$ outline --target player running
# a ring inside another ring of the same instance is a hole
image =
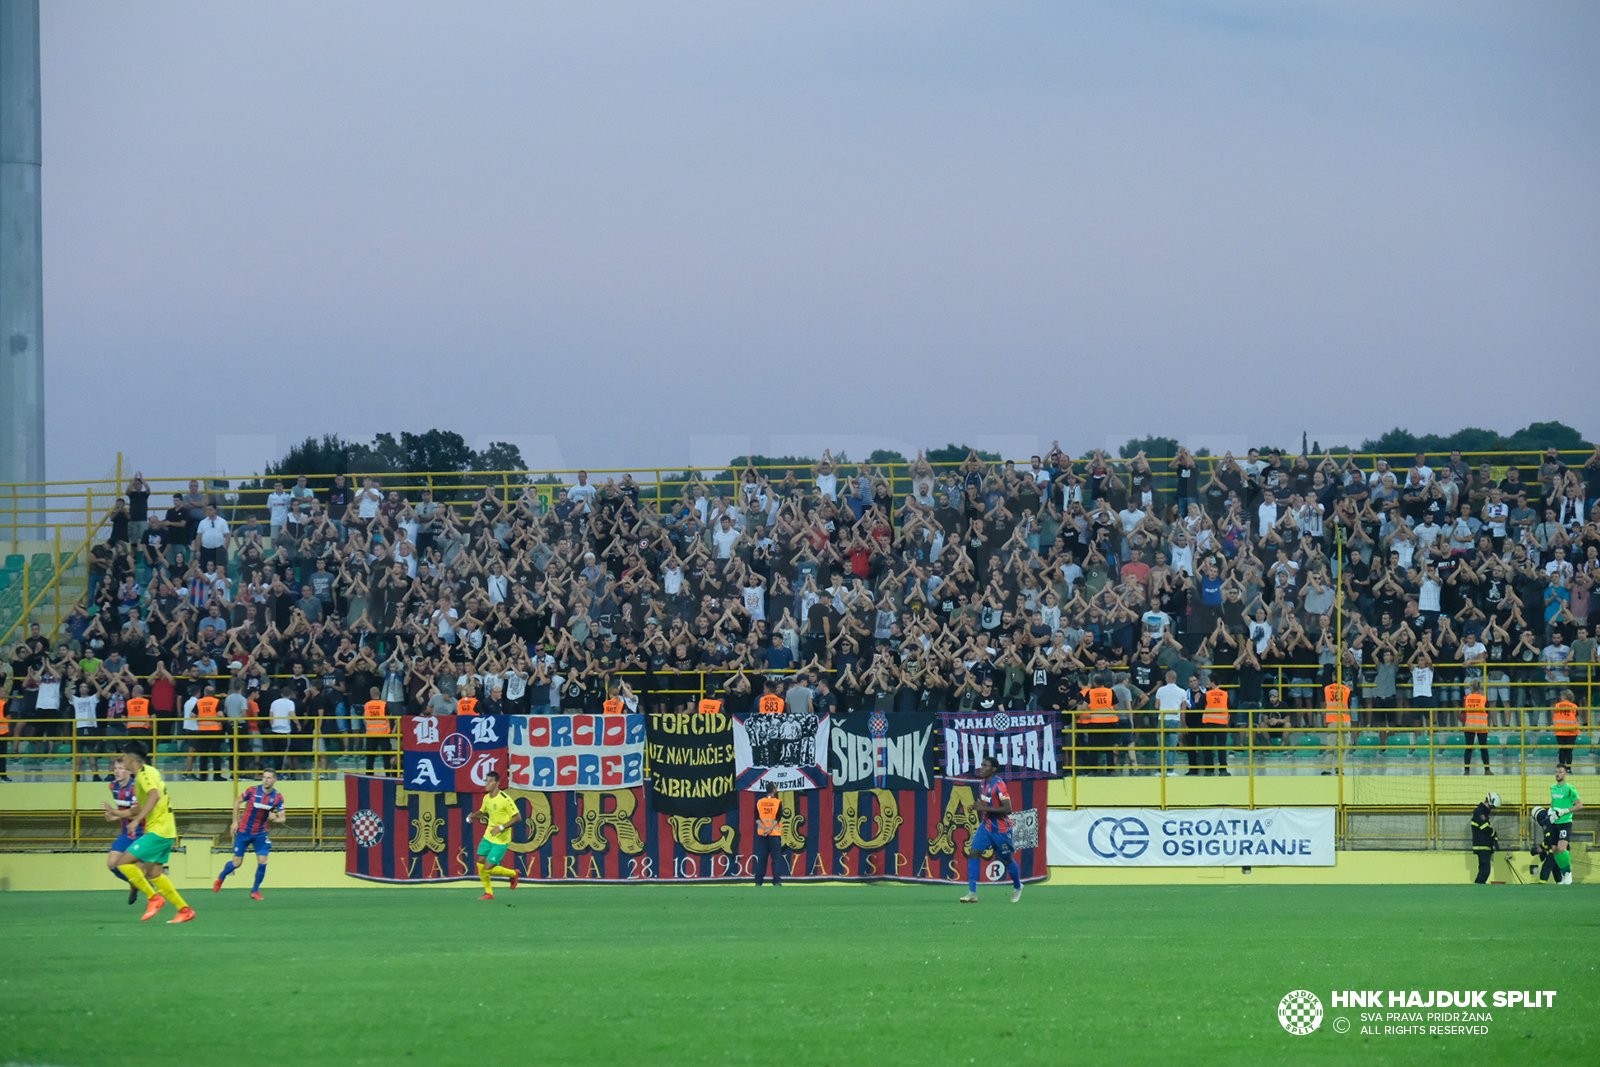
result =
[[[521,817],[514,800],[500,790],[500,775],[494,771],[489,771],[486,777],[486,793],[480,809],[473,817],[477,821],[486,824],[486,831],[477,851],[477,869],[484,891],[479,900],[492,900],[494,896],[491,878],[497,876],[508,878],[513,891],[519,884],[519,875],[515,870],[500,865],[512,841],[512,827]]]
[[[980,781],[976,791],[975,808],[979,817],[979,827],[967,845],[969,893],[959,899],[963,903],[976,903],[978,878],[983,852],[993,848],[997,859],[1004,863],[1013,883],[1012,903],[1019,903],[1022,893],[1020,866],[1016,860],[1009,816],[1012,810],[1010,798],[1003,782],[998,778],[999,764],[993,756],[984,758],[978,769]]]
[[[231,829],[234,835],[233,856],[213,883],[213,892],[220,892],[226,878],[242,867],[246,847],[256,854],[257,866],[250,897],[255,900],[264,900],[260,888],[265,876],[270,848],[269,824],[282,825],[286,820],[283,795],[276,790],[276,773],[271,770],[263,770],[260,784],[246,789],[235,803]]]
[[[162,870],[176,841],[175,819],[170,807],[163,778],[154,766],[146,765],[147,749],[140,741],[129,741],[124,750],[124,762],[134,777],[136,807],[129,821],[132,826],[143,826],[143,831],[126,849],[127,862],[118,867],[135,887],[147,896],[148,902],[142,921],[152,919],[170,899],[180,909],[169,924],[189,922],[195,918],[195,913]]]
[[[1571,885],[1572,881],[1569,841],[1573,812],[1582,809],[1583,805],[1575,788],[1567,782],[1568,767],[1558,762],[1555,769],[1555,782],[1551,787],[1550,823],[1556,837],[1553,858],[1560,871],[1560,884]]]
[[[107,782],[113,799],[103,804],[107,822],[120,822],[120,832],[107,855],[107,865],[113,875],[129,885],[127,903],[131,905],[138,899],[139,891],[119,869],[121,865],[128,863],[127,848],[144,832],[142,826],[130,826],[130,817],[135,801],[135,789],[133,779],[121,757],[117,756],[110,759],[111,779]]]

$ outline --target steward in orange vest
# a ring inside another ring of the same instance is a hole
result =
[[[1118,721],[1114,709],[1114,692],[1110,687],[1096,686],[1083,691],[1089,702],[1089,710],[1079,712],[1078,719],[1079,723],[1087,725],[1099,725],[1114,724]]]
[[[218,717],[219,701],[213,694],[212,687],[206,687],[205,694],[197,700],[196,705],[197,727],[200,732],[217,732],[223,729]]]
[[[714,698],[703,698],[698,703],[698,712],[701,714],[715,714],[720,713],[723,707],[723,700]]]
[[[1488,717],[1486,696],[1482,693],[1480,683],[1472,682],[1464,699],[1464,709],[1462,715],[1465,737],[1463,756],[1463,773],[1471,774],[1471,757],[1475,737],[1479,746],[1484,773],[1492,776],[1487,746]]]
[[[755,882],[758,887],[763,885],[770,860],[772,879],[775,886],[781,886],[782,836],[781,803],[775,783],[767,782],[766,795],[756,801],[757,821],[752,843],[752,854]]]
[[[1230,725],[1230,717],[1228,711],[1228,696],[1227,691],[1219,687],[1214,687],[1207,690],[1205,700],[1205,711],[1202,717],[1202,724],[1214,727],[1225,728]]]
[[[763,714],[781,714],[786,709],[786,703],[783,697],[776,693],[772,684],[767,683],[767,691],[761,698],[758,705],[759,712]]]
[[[1325,713],[1325,726],[1350,725],[1352,720],[1349,711],[1349,701],[1352,691],[1350,686],[1340,683],[1332,683],[1324,687]]]
[[[129,698],[126,703],[126,728],[130,730],[143,730],[148,731],[150,727],[150,700],[142,695],[142,687],[136,685],[133,690],[134,695]]]
[[[391,727],[387,713],[387,702],[376,698],[377,689],[374,689],[374,698],[366,702],[363,707],[366,736],[371,737],[378,737],[387,736],[390,732]]]
[[[1552,723],[1558,743],[1558,764],[1569,768],[1572,764],[1573,752],[1579,728],[1578,708],[1574,700],[1574,695],[1572,689],[1562,689],[1561,698],[1552,708]]]

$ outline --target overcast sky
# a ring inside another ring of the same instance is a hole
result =
[[[1022,456],[1056,438],[1074,452],[1153,432],[1204,445],[1354,443],[1398,424],[1420,433],[1558,419],[1600,438],[1600,6],[1590,2],[1047,2],[721,3],[124,3],[44,0],[42,7],[47,384],[51,478],[100,476],[120,449],[148,474],[245,473],[307,434],[442,429],[518,442],[533,466],[645,467],[722,462],[735,453],[982,443]]]

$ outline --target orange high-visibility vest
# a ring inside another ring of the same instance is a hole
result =
[[[775,694],[764,694],[759,703],[759,712],[763,714],[779,714],[785,710],[785,699]]]
[[[0,698],[0,736],[4,736],[10,734],[10,726],[5,714],[6,701]]]
[[[1324,686],[1325,708],[1325,725],[1349,724],[1353,721],[1348,709],[1348,703],[1352,691],[1350,687],[1341,683],[1335,683]]]
[[[603,702],[603,712],[608,715],[620,715],[624,713],[624,702],[619,698],[613,697]]]
[[[198,730],[210,732],[221,730],[221,724],[217,719],[218,706],[219,702],[216,697],[200,697],[197,702],[196,712],[198,721],[197,726]]]
[[[1487,703],[1486,695],[1479,693],[1468,693],[1464,699],[1463,723],[1466,731],[1471,732],[1486,732],[1489,725],[1486,707]]]
[[[146,697],[131,698],[126,701],[126,725],[128,729],[139,729],[148,730],[150,726],[150,702]]]
[[[781,834],[781,821],[780,817],[781,801],[776,797],[763,797],[756,802],[756,807],[758,816],[756,830],[756,834],[760,836],[775,836]]]
[[[1228,726],[1230,721],[1228,711],[1228,696],[1226,690],[1219,688],[1213,688],[1208,690],[1206,694],[1205,711],[1202,717],[1202,724],[1216,726]]]
[[[1559,737],[1576,737],[1579,728],[1577,704],[1567,701],[1559,701],[1553,707],[1552,719],[1555,734]]]
[[[364,713],[366,732],[368,736],[381,736],[388,735],[390,731],[390,726],[387,715],[387,702],[380,700],[370,700],[364,704]]]
[[[701,714],[716,714],[721,712],[723,705],[722,700],[707,698],[698,701],[698,712]]]
[[[468,697],[463,697],[457,700],[457,714],[464,715],[475,715],[478,702],[476,698]]]
[[[1083,724],[1108,724],[1117,722],[1117,717],[1113,710],[1114,704],[1114,692],[1108,687],[1094,687],[1086,691],[1089,700],[1090,710],[1086,713],[1080,713],[1078,721]]]

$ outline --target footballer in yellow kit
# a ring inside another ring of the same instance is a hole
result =
[[[500,774],[491,770],[486,777],[486,791],[481,807],[473,818],[487,826],[477,852],[477,870],[484,890],[480,900],[494,899],[491,878],[497,876],[508,878],[511,890],[517,888],[519,877],[516,870],[500,865],[512,841],[513,826],[521,818],[516,803],[500,789]]]
[[[133,886],[147,896],[148,904],[141,921],[153,918],[169,900],[179,908],[177,914],[169,923],[190,922],[196,915],[163,871],[177,837],[175,820],[170,805],[164,780],[158,770],[145,762],[148,756],[144,743],[130,740],[124,750],[125,762],[134,775],[135,795],[134,808],[128,820],[130,827],[143,823],[144,833],[128,847],[126,854],[131,861],[118,868]]]

